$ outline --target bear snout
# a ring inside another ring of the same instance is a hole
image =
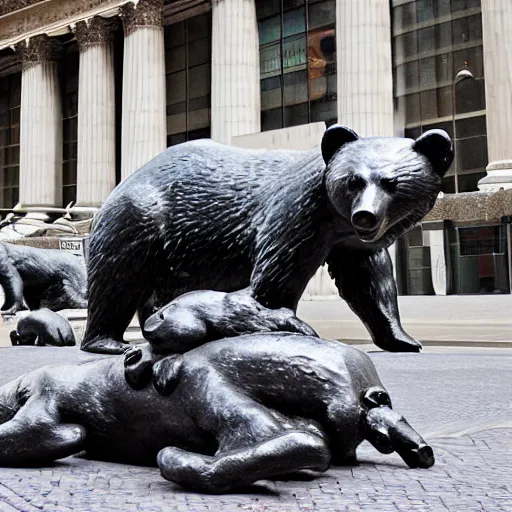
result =
[[[357,231],[364,232],[373,232],[378,225],[378,221],[377,216],[373,213],[369,211],[364,210],[360,210],[353,213],[351,220],[352,224]]]
[[[147,340],[151,341],[158,333],[161,327],[164,320],[163,314],[157,312],[148,318],[144,324],[143,331],[143,335]]]
[[[367,185],[357,198],[352,208],[350,220],[353,227],[360,239],[366,242],[373,242],[380,236],[384,225],[390,200],[389,194],[385,193],[378,185],[372,183]]]

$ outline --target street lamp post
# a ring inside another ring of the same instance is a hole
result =
[[[452,86],[452,106],[453,110],[452,117],[453,126],[454,152],[454,169],[455,189],[455,193],[458,193],[458,177],[457,173],[458,169],[458,152],[456,146],[457,137],[456,136],[456,118],[455,120],[456,112],[456,85],[460,82],[466,79],[474,79],[473,75],[469,69],[463,69],[458,72],[453,81]]]

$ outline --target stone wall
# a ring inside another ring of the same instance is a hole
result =
[[[28,246],[37,248],[48,249],[59,249],[59,237],[25,237],[22,238],[2,240],[2,244],[4,242],[15,244]]]
[[[40,3],[44,0],[3,0],[0,4],[0,16],[22,9],[26,8],[38,3]]]

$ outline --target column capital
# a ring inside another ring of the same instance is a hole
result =
[[[113,43],[118,26],[117,22],[111,19],[107,19],[97,16],[87,20],[76,23],[72,28],[74,34],[78,43],[80,51],[83,51],[92,46],[107,45]]]
[[[140,0],[137,2],[131,2],[122,6],[120,15],[124,26],[125,35],[128,35],[138,29],[143,27],[158,28],[162,28],[162,16],[163,0]]]
[[[50,62],[58,60],[61,50],[61,45],[59,41],[46,35],[39,35],[21,42],[16,47],[17,51],[20,53],[22,61],[22,69],[25,70],[35,65],[46,62]]]

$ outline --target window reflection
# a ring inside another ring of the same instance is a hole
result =
[[[278,4],[261,1],[256,1],[259,27],[260,52],[262,131],[275,129],[318,121],[324,121],[329,125],[337,120],[336,48],[334,24],[335,20],[335,0],[312,2],[284,0]]]
[[[452,262],[454,269],[454,292],[458,294],[501,293],[510,293],[508,274],[508,259],[506,227],[502,225],[495,226],[467,227],[454,228],[455,234],[450,245]]]
[[[483,175],[487,161],[487,146],[485,116],[485,95],[480,1],[476,0],[415,0],[393,7],[395,94],[397,98],[397,107],[405,122],[406,135],[414,130],[424,131],[428,128],[443,127],[456,139],[457,159],[449,172],[456,177],[447,176],[443,190],[449,194],[457,189],[461,192],[477,190],[478,179]],[[469,69],[475,78],[461,81],[453,88],[454,78],[461,69]],[[454,119],[454,105],[456,110]]]

